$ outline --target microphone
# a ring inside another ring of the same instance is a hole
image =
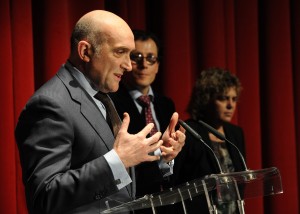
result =
[[[224,173],[222,169],[219,161],[216,155],[209,145],[207,145],[199,134],[193,129],[183,121],[180,119],[179,118],[178,122],[183,128],[191,134],[197,139],[203,143],[212,153],[213,154],[219,169],[220,173],[223,174],[224,174]]]
[[[221,133],[219,132],[215,129],[206,123],[201,120],[198,120],[199,123],[204,126],[207,130],[213,134],[218,138],[225,141],[235,148],[238,152],[241,160],[242,160],[243,165],[245,169],[245,171],[248,171],[248,167],[247,166],[244,158],[242,154],[236,145],[235,145],[230,141]]]

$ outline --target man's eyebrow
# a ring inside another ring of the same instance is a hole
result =
[[[118,46],[120,47],[116,47],[112,50],[116,51],[123,50],[121,51],[129,52],[134,51],[130,49],[130,48],[122,46]]]

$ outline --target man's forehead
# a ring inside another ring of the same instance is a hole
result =
[[[126,48],[131,50],[135,49],[135,45],[133,36],[129,34],[116,32],[115,35],[112,31],[107,37],[107,42],[111,45],[116,46],[114,47]]]

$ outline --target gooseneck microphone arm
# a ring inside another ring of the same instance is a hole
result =
[[[223,134],[219,132],[215,129],[206,123],[201,120],[198,120],[198,122],[210,132],[215,135],[215,136],[221,140],[223,140],[230,144],[232,146],[238,151],[240,158],[242,161],[243,165],[245,169],[245,171],[248,171],[248,167],[247,166],[244,158],[242,154],[236,145],[234,144],[226,138]]]
[[[191,134],[197,139],[203,143],[211,152],[213,154],[219,169],[220,173],[222,174],[224,173],[222,169],[219,161],[216,155],[209,145],[206,144],[202,138],[197,132],[184,122],[183,121],[179,119],[178,122],[183,128]]]

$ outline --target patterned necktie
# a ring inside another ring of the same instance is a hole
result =
[[[113,132],[115,137],[116,137],[118,133],[121,126],[121,121],[115,108],[111,100],[108,95],[99,91],[95,96],[95,98],[101,101],[104,105],[106,109],[106,120],[108,123]]]
[[[156,125],[154,121],[150,105],[150,99],[149,95],[143,95],[138,98],[138,102],[143,106],[143,108],[145,116],[146,124],[153,123],[154,123],[154,126],[150,133],[150,136],[154,135],[157,131],[158,132]]]

